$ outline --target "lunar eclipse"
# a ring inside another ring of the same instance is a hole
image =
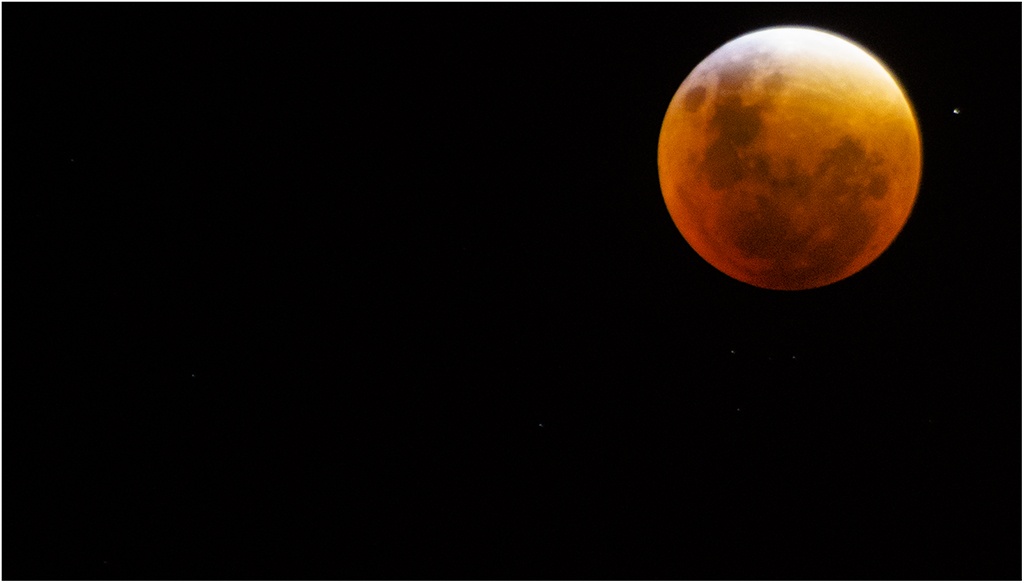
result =
[[[664,118],[658,146],[658,167],[664,201],[680,233],[699,255],[717,269],[735,279],[764,289],[801,290],[826,286],[860,272],[886,250],[907,222],[917,195],[922,165],[920,132],[912,106],[896,78],[876,57],[852,42],[822,30],[800,27],[777,27],[752,32],[726,43],[697,65],[677,89]]]

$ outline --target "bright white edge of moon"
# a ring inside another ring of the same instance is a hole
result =
[[[771,52],[780,55],[799,55],[801,60],[813,61],[818,60],[827,60],[829,65],[833,66],[837,63],[843,63],[847,66],[854,65],[864,74],[872,77],[888,79],[905,98],[905,93],[891,70],[867,49],[853,41],[830,31],[806,26],[777,26],[756,30],[739,36],[721,46],[714,52],[724,54],[737,53],[729,59],[741,60],[752,51],[756,53]]]

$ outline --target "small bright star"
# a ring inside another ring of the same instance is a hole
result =
[[[960,113],[960,109],[958,108],[954,108],[953,111],[954,114],[958,114]]]
[[[541,423],[537,425],[540,425],[538,426],[542,428],[545,426]]]

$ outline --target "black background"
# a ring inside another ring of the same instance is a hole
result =
[[[1019,4],[729,4],[601,5],[202,4],[10,5],[5,9],[4,182],[6,296],[4,579],[204,579],[795,579],[1020,579],[1020,53]],[[655,159],[661,120],[674,91],[693,67],[718,46],[750,30],[784,23],[824,27],[867,46],[897,74],[917,110],[925,149],[919,200],[902,234],[878,261],[844,282],[805,292],[772,292],[737,283],[704,263],[678,234],[662,202]]]

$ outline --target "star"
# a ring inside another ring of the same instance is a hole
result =
[[[954,108],[953,111],[954,114],[958,115],[960,113],[960,109],[958,108]]]

